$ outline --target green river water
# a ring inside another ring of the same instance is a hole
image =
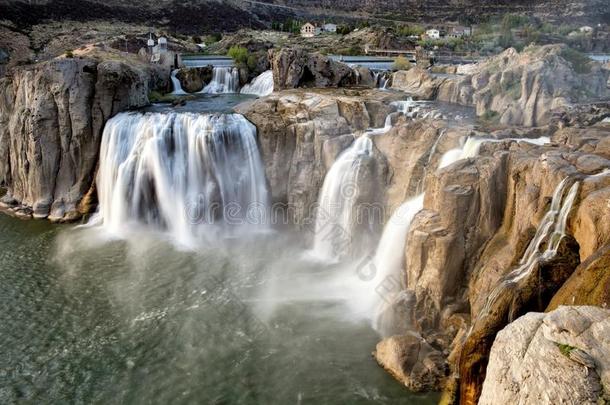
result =
[[[230,242],[221,247],[182,251],[160,234],[140,229],[124,241],[106,239],[99,230],[52,225],[43,221],[23,221],[0,214],[0,403],[97,403],[162,404],[175,403],[232,404],[435,404],[437,395],[413,395],[378,367],[371,355],[378,337],[365,320],[353,315],[337,293],[341,283],[328,278],[332,271],[300,259],[301,251],[291,235],[272,233]]]

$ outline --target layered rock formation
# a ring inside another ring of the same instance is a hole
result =
[[[274,75],[275,91],[301,87],[335,87],[344,86],[356,83],[356,77],[351,68],[345,64],[338,62],[318,53],[309,53],[305,50],[301,48],[288,48],[279,50],[269,50],[269,58]]]
[[[421,98],[438,100],[475,106],[477,114],[502,125],[539,126],[549,124],[555,110],[561,110],[573,104],[595,101],[608,98],[610,94],[607,83],[610,72],[602,68],[599,64],[580,60],[568,49],[562,45],[550,45],[541,47],[530,47],[519,53],[512,48],[497,56],[483,62],[473,68],[468,74],[456,76],[438,78],[421,69],[416,68],[406,72],[402,71],[394,74],[392,88],[410,92]]]
[[[594,404],[605,403],[610,400],[610,326],[610,310],[594,307],[581,306],[577,307],[561,307],[550,313],[530,313],[518,319],[499,332],[491,350],[489,365],[479,404],[510,404],[525,403],[548,404],[568,403],[573,404]]]
[[[8,190],[1,203],[18,214],[57,221],[74,220],[91,209],[94,195],[91,191],[98,158],[100,141],[105,122],[117,113],[125,109],[147,105],[150,75],[146,68],[117,61],[99,61],[92,59],[79,59],[60,58],[15,71],[12,75],[0,81],[0,182]]]
[[[188,68],[183,68],[178,71],[176,75],[180,82],[182,89],[188,93],[193,93],[200,92],[205,86],[211,82],[213,74],[213,67],[207,66],[208,67]]]

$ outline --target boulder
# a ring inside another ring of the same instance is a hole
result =
[[[497,334],[490,353],[490,359],[479,405],[502,404],[592,404],[607,403],[610,397],[610,310],[588,306],[568,307],[562,306],[550,313],[529,313],[510,324]]]
[[[414,331],[403,335],[393,336],[383,340],[377,344],[374,356],[378,363],[387,371],[410,390],[416,392],[439,390],[441,383],[446,375],[447,369],[442,353],[435,349]]]
[[[195,93],[201,91],[205,86],[211,82],[213,74],[213,66],[205,66],[207,67],[183,68],[176,73],[176,76],[180,82],[183,90],[188,93]]]

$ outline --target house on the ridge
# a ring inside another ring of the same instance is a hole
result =
[[[426,30],[425,35],[427,38],[434,39],[439,39],[440,37],[440,31],[437,29],[434,28]]]
[[[321,28],[314,25],[314,24],[307,22],[301,28],[301,36],[306,38],[310,38],[320,34],[321,32]]]

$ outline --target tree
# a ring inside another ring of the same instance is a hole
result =
[[[395,60],[392,66],[393,70],[408,70],[411,68],[411,64],[409,60],[402,56],[398,56]]]

